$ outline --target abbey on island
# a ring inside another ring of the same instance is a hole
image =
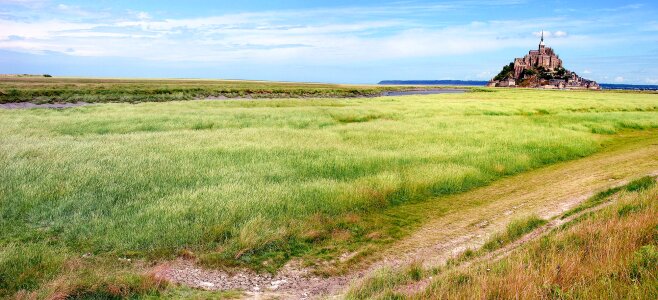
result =
[[[529,53],[522,58],[515,58],[513,62],[503,68],[501,72],[490,81],[487,86],[494,87],[521,87],[538,88],[561,89],[600,89],[599,85],[594,81],[585,79],[579,76],[574,72],[566,70],[562,65],[562,61],[552,48],[546,46],[544,42],[544,35],[542,30],[541,39],[537,50],[530,50]]]

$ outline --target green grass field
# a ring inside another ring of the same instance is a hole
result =
[[[190,250],[206,265],[221,267],[241,265],[273,271],[293,256],[309,259],[333,259],[343,251],[369,245],[389,243],[401,237],[400,228],[422,220],[396,216],[383,233],[378,227],[391,218],[383,212],[387,208],[420,202],[436,196],[463,192],[509,175],[596,153],[620,131],[658,128],[658,94],[520,90],[497,90],[459,94],[349,99],[294,99],[101,104],[60,110],[0,110],[0,288],[0,296],[12,295],[20,290],[50,289],[65,277],[68,285],[93,286],[94,280],[128,280],[132,267],[116,266],[116,259],[125,257],[149,261],[172,258]],[[94,263],[73,264],[86,252],[94,256]],[[88,275],[102,269],[103,275]]]

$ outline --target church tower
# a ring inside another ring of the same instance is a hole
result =
[[[541,36],[541,40],[539,44],[539,52],[541,55],[545,55],[545,51],[544,34],[542,29]]]

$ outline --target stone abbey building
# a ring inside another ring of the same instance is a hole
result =
[[[599,85],[596,82],[579,77],[576,73],[567,70],[562,66],[562,61],[552,48],[546,46],[544,42],[544,35],[542,30],[541,39],[537,50],[530,50],[529,53],[522,58],[515,58],[513,62],[503,68],[503,70],[493,79],[489,82],[488,86],[503,87],[525,87],[544,88],[599,89]]]
[[[514,78],[519,78],[522,72],[527,69],[540,67],[540,66],[548,70],[558,69],[556,68],[562,67],[562,62],[560,58],[555,53],[552,48],[545,46],[543,33],[542,31],[541,41],[540,41],[538,50],[530,50],[526,56],[522,58],[516,58],[514,61]]]

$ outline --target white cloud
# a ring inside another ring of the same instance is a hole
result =
[[[78,6],[68,5],[62,4],[58,4],[56,7],[57,10],[62,13],[80,17],[99,17],[104,15],[98,12],[86,10]]]
[[[113,18],[102,18],[100,22],[74,21],[57,15],[30,21],[0,20],[0,49],[33,53],[60,52],[68,55],[121,57],[169,61],[235,62],[286,62],[343,63],[404,58],[433,57],[487,52],[508,48],[533,48],[537,41],[526,34],[536,29],[538,23],[564,28],[580,27],[588,24],[583,20],[560,19],[475,21],[467,24],[447,25],[439,27],[427,26],[404,19],[405,13],[429,10],[454,9],[455,3],[451,6],[407,7],[395,11],[389,7],[294,10],[231,14],[193,18],[163,19],[154,17],[147,12],[133,12]],[[587,47],[603,42],[615,42],[611,37],[599,40],[587,36],[567,35],[566,31],[559,30],[554,33],[546,32],[549,36],[562,37],[548,42],[551,46],[568,45],[572,47]],[[344,14],[362,15],[370,18],[357,17],[344,18]],[[60,9],[71,10],[75,7],[63,5]],[[328,23],[322,20],[343,20]],[[370,19],[372,13],[381,17]],[[476,5],[471,0],[467,5]]]
[[[16,36],[33,39],[49,39],[56,38],[59,33],[66,32],[81,31],[88,30],[103,26],[103,24],[61,21],[63,20],[47,20],[36,22],[25,22],[0,19],[0,40],[6,39],[10,36]]]
[[[628,10],[636,10],[641,8],[645,5],[636,3],[637,4],[631,4],[617,7],[609,8],[601,8],[597,9],[597,11],[606,12],[616,12]]]
[[[151,18],[150,14],[149,14],[145,12],[138,12],[137,14],[137,18],[141,20],[151,19]]]
[[[585,70],[581,73],[586,74],[590,74],[593,73],[589,70]]]
[[[658,79],[656,79],[646,78],[645,81],[647,84],[651,84],[653,85],[658,84]]]
[[[546,31],[537,31],[533,32],[533,35],[538,38],[542,36],[542,32],[545,38],[564,38],[568,36],[568,33],[565,31],[559,30],[554,32],[544,30]]]
[[[566,32],[562,31],[557,31],[552,35],[559,38],[560,37],[566,37],[568,34]]]
[[[0,0],[0,5],[19,5],[29,7],[37,7],[41,6],[49,0]]]
[[[620,76],[618,76],[614,78],[614,81],[618,83],[624,82],[625,78],[624,80],[624,77]]]

